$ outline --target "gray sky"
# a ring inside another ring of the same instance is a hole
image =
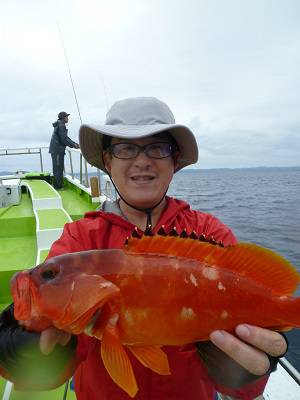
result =
[[[69,134],[76,141],[80,123],[57,25],[59,23],[67,52],[83,122],[102,123],[108,106],[118,99],[133,96],[155,96],[166,102],[173,111],[177,122],[188,125],[195,133],[199,146],[199,162],[196,166],[202,168],[268,166],[299,166],[300,142],[300,2],[296,0],[98,0],[73,1],[0,0],[0,36],[1,52],[0,75],[0,149],[36,146],[48,146],[52,131],[52,124],[58,112],[64,110],[70,113]],[[18,165],[16,157],[0,157],[0,171],[38,167],[38,157],[25,155],[22,166]]]

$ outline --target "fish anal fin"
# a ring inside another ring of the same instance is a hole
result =
[[[119,333],[117,327],[110,324],[108,324],[104,331],[101,343],[101,355],[104,365],[106,369],[113,381],[127,393],[132,399],[136,395],[138,388],[132,367],[131,363],[127,354],[119,339]]]
[[[170,369],[168,360],[167,356],[163,350],[158,346],[128,346],[128,348],[133,354],[141,363],[141,364],[155,372],[161,375],[170,375]]]

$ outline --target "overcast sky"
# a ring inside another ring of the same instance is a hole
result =
[[[52,123],[62,109],[70,113],[69,136],[77,141],[80,121],[70,80],[58,27],[61,31],[67,53],[83,123],[103,123],[108,107],[116,100],[133,96],[155,96],[167,103],[173,111],[177,122],[188,125],[196,135],[199,147],[199,168],[270,166],[300,166],[300,0],[96,0],[74,1],[0,0],[0,41],[1,45],[0,82],[0,149],[36,146],[48,146],[52,131]],[[38,157],[26,156],[21,167],[15,157],[0,156],[0,170],[38,168]]]

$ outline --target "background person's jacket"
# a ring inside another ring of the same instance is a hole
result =
[[[202,362],[195,344],[179,347],[167,346],[163,348],[168,356],[171,372],[170,376],[162,376],[141,365],[134,357],[129,354],[139,388],[135,400],[211,400],[215,399],[216,390],[239,399],[248,400],[253,399],[263,392],[268,377],[262,377],[253,383],[238,389],[230,389],[216,384],[209,376],[206,368]],[[87,213],[83,219],[72,223],[66,224],[62,235],[52,246],[48,258],[61,254],[96,249],[122,248],[126,238],[134,231],[134,225],[114,213],[99,211]],[[115,384],[108,374],[103,364],[100,354],[101,341],[82,334],[77,337],[78,341],[76,350],[77,366],[74,378],[76,395],[78,400],[130,400],[129,396]],[[185,228],[189,235],[193,230],[199,235],[204,234],[208,240],[212,238],[218,242],[222,242],[226,246],[237,243],[230,229],[213,216],[209,214],[191,210],[188,204],[182,201],[167,197],[167,206],[163,212],[158,223],[154,229],[154,234],[163,224],[167,233],[175,226],[179,233]],[[0,330],[0,352],[5,332]],[[53,382],[61,382],[58,372],[53,378]],[[72,364],[74,352],[70,351],[70,364]],[[5,362],[1,365],[5,370]],[[9,378],[14,381],[13,375]]]
[[[65,154],[65,150],[66,146],[73,148],[76,147],[76,143],[68,137],[68,130],[64,121],[60,120],[57,120],[52,124],[54,128],[53,133],[51,139],[49,150],[49,153],[54,154],[58,154],[60,153]]]

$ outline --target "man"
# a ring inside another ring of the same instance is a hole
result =
[[[186,126],[176,124],[172,112],[166,104],[154,98],[143,97],[126,99],[115,103],[108,112],[105,125],[98,126],[84,125],[80,128],[80,141],[82,152],[88,162],[109,174],[120,197],[118,201],[105,204],[104,210],[88,213],[83,219],[66,225],[62,236],[52,246],[49,257],[72,252],[101,248],[122,248],[127,237],[137,228],[140,234],[146,229],[156,233],[163,224],[166,234],[175,228],[179,233],[185,229],[187,234],[205,235],[208,240],[212,239],[226,246],[237,243],[230,229],[212,215],[192,210],[186,202],[167,197],[166,192],[175,172],[197,161],[198,155],[197,144],[193,134]],[[242,324],[236,327],[235,335],[222,331],[211,332],[210,341],[181,347],[171,346],[163,347],[169,359],[171,375],[165,376],[159,375],[141,365],[135,358],[130,357],[139,387],[135,400],[167,399],[178,400],[214,400],[217,391],[242,399],[253,399],[262,393],[269,374],[280,356],[285,353],[287,346],[286,341],[279,333],[253,326]],[[112,380],[106,371],[100,355],[100,341],[82,334],[70,341],[70,335],[51,327],[39,335],[25,332],[14,319],[11,306],[1,315],[0,334],[0,364],[3,374],[7,371],[10,379],[18,383],[20,388],[35,387],[49,388],[61,383],[74,372],[76,396],[78,400],[125,400],[130,398]],[[39,383],[26,369],[16,374],[16,366],[21,360],[33,360],[32,351],[28,356],[22,349],[22,340],[34,341],[33,336],[39,341],[41,352],[35,356],[39,361]],[[55,371],[42,374],[47,358],[57,359],[63,350],[65,355]]]
[[[52,136],[49,149],[52,158],[53,176],[54,180],[53,184],[56,189],[61,189],[63,186],[63,178],[64,162],[65,150],[66,146],[77,149],[79,148],[79,144],[71,140],[68,136],[68,129],[65,127],[69,120],[69,114],[63,111],[58,114],[58,120],[53,123],[54,130]]]

